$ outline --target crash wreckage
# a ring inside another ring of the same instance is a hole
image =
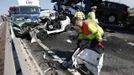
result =
[[[53,34],[62,32],[66,30],[71,26],[71,22],[70,15],[68,15],[67,17],[66,12],[69,12],[61,8],[64,11],[60,13],[60,14],[56,12],[60,9],[56,8],[56,11],[44,10],[39,12],[39,8],[36,7],[37,10],[38,8],[38,12],[36,9],[36,14],[40,13],[40,16],[35,16],[37,17],[33,16],[34,17],[30,16],[28,15],[30,14],[26,14],[22,15],[22,14],[17,15],[19,14],[14,14],[11,21],[15,34],[18,37],[25,37],[26,34],[26,36],[30,34],[28,33],[34,30],[39,30],[38,34],[39,33],[40,33],[44,32],[48,34],[49,36],[49,34]],[[51,0],[52,3],[56,2],[57,7],[59,2],[60,2],[61,6],[64,5],[62,6],[71,7],[73,5],[75,5],[83,1],[81,0],[72,0],[74,1],[70,0]],[[99,2],[101,2],[101,0],[90,0],[91,2],[91,4],[95,4],[95,5]],[[44,17],[44,14],[47,14],[47,16],[45,15]],[[18,8],[14,9],[14,10],[18,10],[16,9]],[[80,9],[82,8],[77,8]],[[87,0],[83,0],[85,1]],[[84,11],[83,9],[82,11]],[[34,13],[33,15],[35,15]]]
[[[51,12],[46,16],[48,17],[44,16],[40,16],[40,21],[39,19],[35,21],[31,20],[31,17],[30,17],[26,15],[14,16],[11,22],[12,24],[12,26],[16,36],[19,37],[23,38],[31,36],[29,37],[31,37],[31,41],[32,43],[38,41],[35,39],[45,39],[47,36],[55,34],[64,32],[72,29],[71,22],[71,18],[70,20],[69,16],[64,15],[64,13]],[[100,52],[92,51],[94,50],[83,48],[85,49],[78,48],[74,53],[72,57],[72,61],[71,61],[73,66],[74,66],[75,69],[79,69],[80,70],[86,74],[91,74],[91,73],[95,75],[99,75],[100,72],[103,65],[103,59],[104,53],[99,51]],[[66,5],[69,6],[72,4],[75,4],[81,2],[81,0],[73,0],[73,3],[72,0],[66,0],[69,2],[63,1],[61,0],[62,5]],[[65,67],[66,65],[67,64],[63,62],[63,66]],[[83,68],[82,70],[83,67],[87,69],[87,71],[86,72]],[[56,0],[52,0],[52,2],[57,2]],[[70,5],[68,5],[69,3]],[[93,56],[95,57],[92,57]]]

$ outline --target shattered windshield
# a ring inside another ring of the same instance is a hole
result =
[[[24,6],[26,7],[20,7],[20,13],[23,14],[39,14],[39,7],[28,7]]]
[[[30,19],[31,17],[27,15],[15,15],[14,17],[14,21],[22,21],[26,19]]]

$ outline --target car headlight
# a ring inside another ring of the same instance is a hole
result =
[[[33,20],[29,19],[26,19],[26,22],[31,22]]]
[[[14,24],[13,25],[13,29],[19,31],[20,31],[20,27],[18,25]]]
[[[24,19],[22,18],[15,18],[16,21],[22,21]]]

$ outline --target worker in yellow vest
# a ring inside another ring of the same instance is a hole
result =
[[[83,12],[78,9],[78,10],[74,15],[74,17],[78,17],[82,20],[86,19],[85,18],[85,16]]]
[[[99,47],[104,48],[103,44],[102,43],[102,39],[103,41],[102,37],[104,33],[103,29],[98,25],[97,26],[97,22],[96,24],[93,20],[88,20],[88,19],[83,21],[78,17],[74,17],[73,20],[73,24],[79,27],[80,29],[78,39],[79,39],[78,44],[79,45],[81,41],[85,38],[86,38],[91,41],[90,48],[92,49],[96,49],[94,48]]]
[[[96,13],[95,15],[97,7],[98,6],[92,6],[91,9],[92,10],[88,13],[87,18],[88,19],[95,21],[97,24],[98,22],[98,20],[96,18]]]
[[[103,40],[102,37],[104,33],[103,29],[98,25],[97,24],[95,21],[87,19],[85,20],[81,20],[81,18],[79,17],[75,17],[72,19],[73,25],[74,25],[78,27],[79,29],[79,30],[78,34],[79,32],[78,41],[77,47],[80,48],[84,48],[80,46],[80,45],[82,41],[82,40],[86,39],[86,42],[88,40],[92,42],[89,42],[89,47],[86,47],[93,50],[97,52],[99,52],[101,51],[99,50],[104,48],[102,41]],[[66,69],[72,64],[72,60],[66,60],[69,62],[65,62],[62,64],[65,69]]]

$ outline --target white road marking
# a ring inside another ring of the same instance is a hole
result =
[[[126,43],[132,46],[134,46],[134,43],[132,42],[130,42]]]
[[[0,25],[1,26],[4,22],[1,22]]]

